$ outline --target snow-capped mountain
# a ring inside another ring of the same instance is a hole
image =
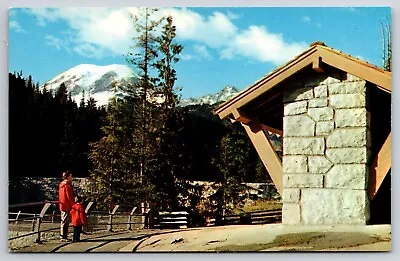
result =
[[[118,87],[137,82],[138,76],[129,66],[119,64],[115,64],[104,66],[100,66],[89,64],[81,64],[66,71],[58,75],[44,84],[39,88],[46,88],[47,90],[55,92],[63,82],[66,85],[68,94],[69,92],[73,100],[78,103],[79,103],[84,93],[86,100],[90,97],[94,98],[97,102],[97,106],[107,105],[109,101],[114,95],[121,96],[125,95],[122,90],[117,88],[116,94],[114,91],[114,83],[118,83]],[[184,107],[184,106],[202,104],[214,104],[219,102],[228,100],[239,92],[239,90],[232,86],[226,86],[219,92],[212,94],[205,95],[199,98],[195,98],[181,99],[179,106]],[[159,102],[161,101],[160,97],[148,97],[152,100]]]
[[[239,91],[238,89],[233,86],[228,85],[224,87],[221,91],[217,92],[218,93],[204,95],[197,99],[195,98],[181,99],[179,106],[183,106],[182,107],[190,105],[206,104],[210,104],[211,105],[220,102],[225,101],[231,98],[236,95]]]
[[[85,98],[93,97],[99,106],[107,104],[109,100],[114,94],[114,83],[118,83],[118,85],[124,85],[130,83],[134,83],[138,77],[132,69],[125,65],[115,64],[104,66],[99,66],[91,64],[81,64],[66,71],[58,75],[40,87],[45,88],[50,91],[56,91],[63,82],[66,85],[68,94],[69,92],[73,100],[79,102],[84,92]],[[116,96],[125,95],[122,91],[117,88]]]

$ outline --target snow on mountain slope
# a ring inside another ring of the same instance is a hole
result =
[[[109,98],[113,97],[114,93],[113,87],[113,83],[117,82],[120,84],[133,83],[138,77],[131,68],[125,65],[115,64],[104,66],[100,66],[89,64],[81,64],[66,71],[58,75],[40,87],[45,88],[50,91],[56,91],[63,82],[67,86],[67,93],[71,93],[71,98],[77,102],[82,98],[84,92],[86,98],[91,97],[97,100],[99,105],[107,105]],[[123,95],[122,91],[117,91],[117,95]]]
[[[58,75],[41,86],[41,88],[45,88],[50,91],[55,92],[63,82],[66,85],[68,94],[69,92],[73,100],[78,103],[81,100],[84,92],[86,100],[90,97],[96,100],[98,106],[107,105],[109,101],[114,95],[121,96],[126,95],[123,91],[119,89],[114,94],[113,83],[117,83],[122,86],[131,83],[135,83],[139,76],[129,67],[125,65],[115,64],[104,66],[99,66],[91,64],[81,64],[66,71]],[[199,98],[195,98],[181,99],[179,106],[184,107],[184,106],[200,104],[214,104],[219,102],[228,100],[239,92],[239,90],[232,86],[226,86],[219,92],[203,96]],[[162,102],[161,97],[150,97],[148,98],[157,102]]]
[[[179,106],[184,107],[184,106],[202,104],[209,104],[211,105],[220,102],[225,101],[231,98],[240,92],[239,91],[239,90],[233,86],[226,86],[220,91],[216,93],[202,96],[200,98],[196,99],[195,98],[181,99]]]

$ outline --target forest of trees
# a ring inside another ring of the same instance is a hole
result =
[[[113,120],[111,114],[114,109],[112,104],[108,107],[96,107],[96,101],[92,99],[82,100],[77,104],[66,92],[65,86],[61,85],[57,92],[51,93],[34,84],[31,76],[24,78],[21,73],[9,73],[10,90],[9,95],[9,175],[10,185],[21,177],[60,177],[62,170],[71,170],[75,177],[88,177],[93,170],[93,163],[89,156],[94,152],[91,148],[107,135],[107,128]],[[166,140],[165,146],[174,146],[174,148],[165,148],[165,155],[160,155],[162,162],[167,159],[176,161],[174,171],[181,181],[197,180],[202,181],[225,181],[225,172],[234,176],[240,175],[238,180],[248,182],[265,182],[268,176],[249,140],[243,129],[240,125],[222,121],[211,111],[218,105],[192,105],[184,107],[177,107],[174,116],[174,125],[171,131],[174,136],[174,141]],[[120,116],[129,118],[129,114],[121,112]],[[124,153],[117,149],[116,154],[121,157]],[[10,186],[10,196],[14,192]],[[115,163],[120,165],[121,161]]]
[[[220,185],[216,193],[216,204],[237,203],[239,192],[246,189],[240,183],[245,182],[266,182],[268,175],[241,126],[222,121],[211,112],[216,105],[200,105],[179,107],[179,92],[174,85],[178,75],[173,66],[179,61],[179,55],[184,47],[175,41],[176,32],[171,16],[153,20],[155,10],[144,8],[139,16],[131,17],[138,35],[134,40],[134,48],[126,56],[127,61],[139,75],[137,83],[121,85],[117,82],[111,87],[123,89],[128,95],[123,98],[114,97],[106,107],[97,107],[95,99],[81,100],[78,105],[68,93],[65,85],[61,84],[55,93],[50,92],[33,81],[31,75],[26,78],[21,73],[9,73],[9,188],[10,202],[19,200],[12,195],[25,189],[20,182],[20,177],[60,177],[63,170],[70,170],[75,177],[87,177],[89,181],[89,190],[88,199],[97,201],[99,207],[109,208],[114,204],[123,204],[127,202],[134,206],[145,200],[160,209],[177,209],[183,205],[181,200],[198,194],[198,188],[189,184],[190,180],[215,181]],[[152,102],[157,97],[162,97],[162,102]],[[193,200],[193,204],[199,201]]]

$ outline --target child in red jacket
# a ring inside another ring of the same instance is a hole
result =
[[[80,235],[82,231],[82,227],[87,224],[87,220],[86,215],[84,208],[82,204],[82,197],[76,195],[75,199],[75,203],[72,207],[71,212],[71,219],[73,227],[73,242],[79,242],[80,240]]]

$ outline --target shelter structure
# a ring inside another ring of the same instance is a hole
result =
[[[320,42],[314,42],[309,48],[286,64],[270,73],[231,99],[223,103],[214,111],[222,119],[229,119],[233,122],[239,122],[245,129],[282,198],[283,206],[283,214],[282,223],[287,224],[366,224],[372,221],[376,223],[390,223],[391,185],[390,179],[391,161],[391,73],[361,60],[331,48]],[[283,136],[283,160],[279,158],[268,138],[267,131]]]

